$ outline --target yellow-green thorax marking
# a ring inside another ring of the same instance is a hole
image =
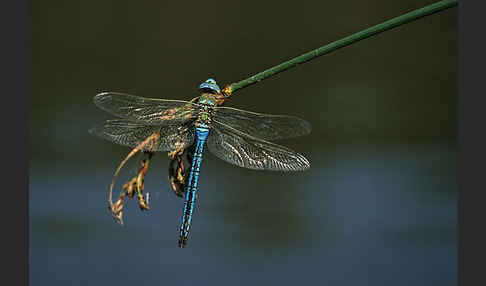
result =
[[[198,112],[198,118],[196,122],[196,127],[200,127],[211,128],[211,114],[214,107],[218,105],[218,101],[217,96],[221,94],[221,91],[215,80],[211,78],[209,78],[199,86],[199,89],[202,93],[198,101],[200,108]]]
[[[217,106],[216,101],[216,100],[214,95],[209,93],[203,93],[200,97],[198,101],[199,107],[198,114],[198,118],[196,121],[196,127],[203,127],[210,128],[211,126],[211,115],[213,111],[213,107]]]

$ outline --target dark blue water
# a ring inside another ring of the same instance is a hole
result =
[[[310,171],[299,173],[260,172],[234,167],[206,153],[202,166],[200,191],[187,248],[177,249],[177,235],[184,201],[172,194],[166,179],[165,154],[155,157],[146,179],[146,191],[151,192],[151,212],[141,213],[135,200],[127,203],[124,214],[126,226],[121,227],[114,222],[107,210],[107,188],[116,165],[81,168],[70,165],[54,164],[42,169],[31,169],[30,190],[30,285],[132,285],[136,284],[193,285],[197,283],[203,285],[293,285],[304,282],[337,285],[457,285],[457,185],[455,144],[436,143],[327,145],[325,151],[306,152],[312,163]],[[129,176],[127,172],[119,184]]]

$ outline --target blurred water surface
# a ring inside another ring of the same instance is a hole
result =
[[[202,165],[199,196],[187,249],[177,249],[177,235],[184,201],[172,194],[167,179],[167,159],[165,153],[155,156],[146,178],[146,191],[151,193],[151,212],[141,214],[135,201],[128,202],[124,214],[126,226],[122,227],[114,223],[107,209],[108,188],[114,169],[129,150],[91,136],[86,132],[93,124],[111,117],[92,105],[92,97],[100,91],[111,90],[151,97],[187,100],[197,95],[196,86],[208,77],[215,77],[221,85],[244,78],[287,59],[393,17],[428,4],[433,1],[363,1],[345,0],[334,3],[307,1],[270,3],[257,1],[206,1],[199,3],[143,1],[31,1],[32,61],[30,109],[30,229],[30,285],[130,285],[136,284],[221,285],[293,285],[304,282],[339,285],[457,285],[457,279],[457,43],[457,10],[451,9],[371,38],[281,74],[235,94],[227,105],[258,112],[295,115],[310,121],[314,128],[310,136],[277,142],[304,153],[311,162],[311,170],[299,173],[261,172],[234,167],[206,153]],[[133,162],[119,177],[117,188],[132,174],[137,163]]]
[[[176,249],[176,242],[183,201],[172,194],[165,179],[155,167],[147,177],[146,189],[152,193],[150,214],[140,213],[135,200],[126,204],[125,227],[116,226],[106,209],[107,187],[111,173],[100,176],[101,171],[55,170],[48,176],[31,177],[30,210],[31,280],[33,285],[47,283],[81,285],[91,283],[127,285],[131,283],[189,283],[246,285],[252,282],[291,285],[307,279],[319,279],[324,282],[352,285],[359,283],[384,285],[391,283],[398,285],[451,285],[456,282],[457,238],[457,192],[455,147],[451,144],[409,145],[392,146],[333,146],[325,151],[314,150],[308,154],[312,161],[312,168],[309,172],[284,175],[235,168],[208,155],[202,175],[199,200],[187,250]],[[191,275],[186,275],[187,267],[194,269]],[[158,160],[167,162],[162,156]]]

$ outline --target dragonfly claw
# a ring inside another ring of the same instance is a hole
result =
[[[123,214],[122,210],[124,205],[123,206],[123,202],[125,195],[126,194],[122,193],[119,200],[114,204],[110,205],[108,207],[112,214],[112,215],[117,222],[121,225],[123,225],[123,218],[122,214]]]
[[[124,225],[123,220],[122,214],[123,212],[121,211],[117,214],[113,214],[114,219],[118,222],[116,223],[118,223],[123,226]]]
[[[147,202],[143,196],[144,195],[139,194],[138,198],[139,200],[139,206],[142,211],[146,211],[150,210],[150,207],[149,207]]]
[[[169,181],[174,192],[178,197],[183,197],[183,191],[180,190],[182,190],[182,186],[179,181],[174,178],[169,177]]]

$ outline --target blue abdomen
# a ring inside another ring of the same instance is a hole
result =
[[[191,168],[188,178],[188,182],[185,189],[186,194],[183,213],[181,226],[180,231],[179,243],[179,247],[183,248],[186,243],[188,235],[195,203],[197,190],[198,180],[204,147],[205,143],[210,131],[210,129],[206,127],[196,127],[196,146]]]

